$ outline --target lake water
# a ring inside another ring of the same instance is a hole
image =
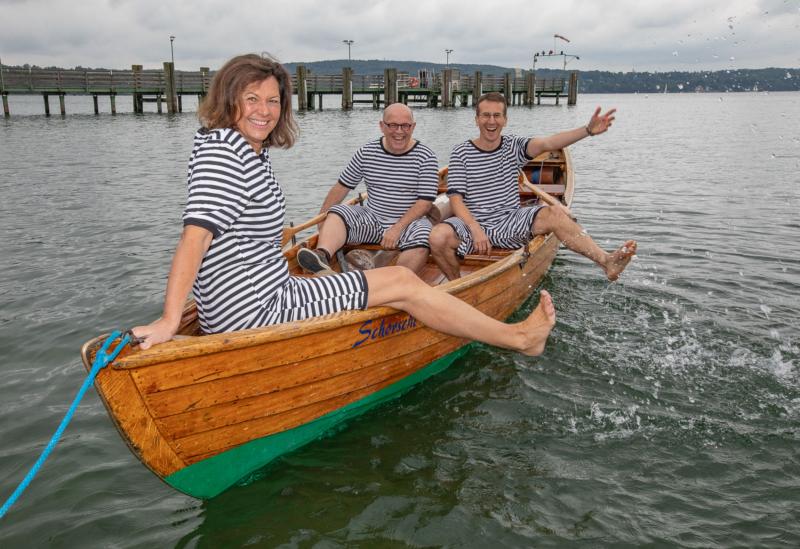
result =
[[[127,449],[94,391],[90,389],[62,440],[27,492],[0,522],[1,547],[527,547],[531,546],[794,547],[800,544],[800,224],[800,93],[746,94],[582,95],[577,107],[510,108],[508,133],[541,135],[585,124],[595,104],[620,109],[610,133],[572,146],[578,185],[573,209],[586,229],[608,249],[631,237],[639,240],[639,255],[618,283],[609,285],[590,262],[562,249],[544,284],[556,302],[558,321],[544,356],[531,359],[483,345],[399,399],[351,422],[333,435],[298,450],[211,501],[200,501],[174,491],[151,474]],[[11,98],[12,118],[0,121],[0,500],[4,501],[39,455],[86,376],[77,354],[82,343],[99,333],[143,323],[159,315],[170,258],[180,232],[186,164],[197,123],[192,113],[176,115],[91,114],[91,100],[67,98],[66,117],[44,117],[40,98]],[[316,212],[326,192],[356,147],[378,135],[378,112],[363,107],[344,114],[331,101],[329,110],[298,115],[302,136],[293,150],[273,152],[275,170],[286,193],[290,218],[299,221]],[[417,109],[417,137],[436,151],[443,166],[454,143],[476,134],[470,109]]]

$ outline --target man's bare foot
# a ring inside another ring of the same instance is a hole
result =
[[[616,281],[629,263],[636,252],[637,246],[637,242],[633,240],[628,240],[620,248],[610,254],[606,264],[603,267],[609,281]]]
[[[547,339],[551,331],[555,324],[556,315],[555,310],[551,296],[545,289],[540,292],[540,302],[527,319],[517,325],[522,329],[525,336],[525,344],[520,352],[530,356],[537,356],[543,353]]]

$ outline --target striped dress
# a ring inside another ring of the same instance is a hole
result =
[[[297,320],[327,314],[346,309],[365,308],[367,293],[366,280],[361,272],[314,279],[291,277],[281,247],[285,208],[285,199],[273,173],[267,148],[258,155],[236,129],[218,129],[210,131],[202,129],[196,134],[188,168],[188,197],[182,223],[204,228],[212,233],[213,239],[203,259],[193,287],[201,329],[206,333],[226,332]]]

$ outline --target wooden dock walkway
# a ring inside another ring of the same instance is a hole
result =
[[[536,79],[534,73],[526,71],[521,78],[509,73],[502,76],[483,76],[480,71],[470,75],[461,75],[455,69],[446,69],[423,79],[400,73],[395,69],[386,69],[382,75],[354,75],[351,68],[344,68],[341,75],[315,75],[299,64],[293,78],[293,87],[300,111],[321,109],[324,95],[341,95],[341,108],[347,110],[359,103],[371,104],[376,109],[395,102],[439,107],[469,106],[482,93],[496,91],[505,94],[509,105],[540,105],[542,98],[553,98],[556,105],[565,96],[571,106],[577,103],[577,72],[572,72],[568,82],[563,79]],[[99,114],[99,97],[109,97],[111,114],[116,114],[116,98],[121,95],[132,96],[134,113],[143,113],[145,102],[156,102],[158,113],[163,112],[162,103],[166,103],[168,113],[182,112],[182,97],[188,95],[197,96],[200,101],[206,94],[213,74],[206,66],[197,71],[175,71],[171,62],[165,62],[163,69],[143,69],[141,65],[133,65],[130,70],[75,70],[0,68],[0,93],[5,117],[10,116],[8,95],[39,95],[43,97],[45,114],[50,116],[50,96],[59,97],[59,113],[66,116],[65,95],[93,96],[94,114]]]

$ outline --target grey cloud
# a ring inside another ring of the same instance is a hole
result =
[[[270,51],[284,61],[343,59],[348,54],[342,39],[353,39],[352,56],[362,59],[388,59],[444,62],[444,48],[453,49],[452,63],[490,63],[513,67],[529,67],[533,52],[553,48],[553,33],[569,37],[571,43],[558,42],[557,48],[582,56],[569,66],[579,69],[636,70],[698,70],[736,67],[800,66],[795,44],[800,17],[796,1],[766,0],[676,0],[656,4],[622,0],[613,3],[566,0],[545,4],[521,0],[474,4],[453,0],[403,5],[393,1],[333,0],[323,3],[306,0],[245,0],[227,4],[211,0],[86,0],[80,3],[63,0],[0,0],[4,6],[0,29],[0,54],[4,63],[44,65],[126,67],[135,62],[154,67],[169,59],[169,35],[174,35],[176,65],[192,70],[202,65],[216,67],[236,53]]]

